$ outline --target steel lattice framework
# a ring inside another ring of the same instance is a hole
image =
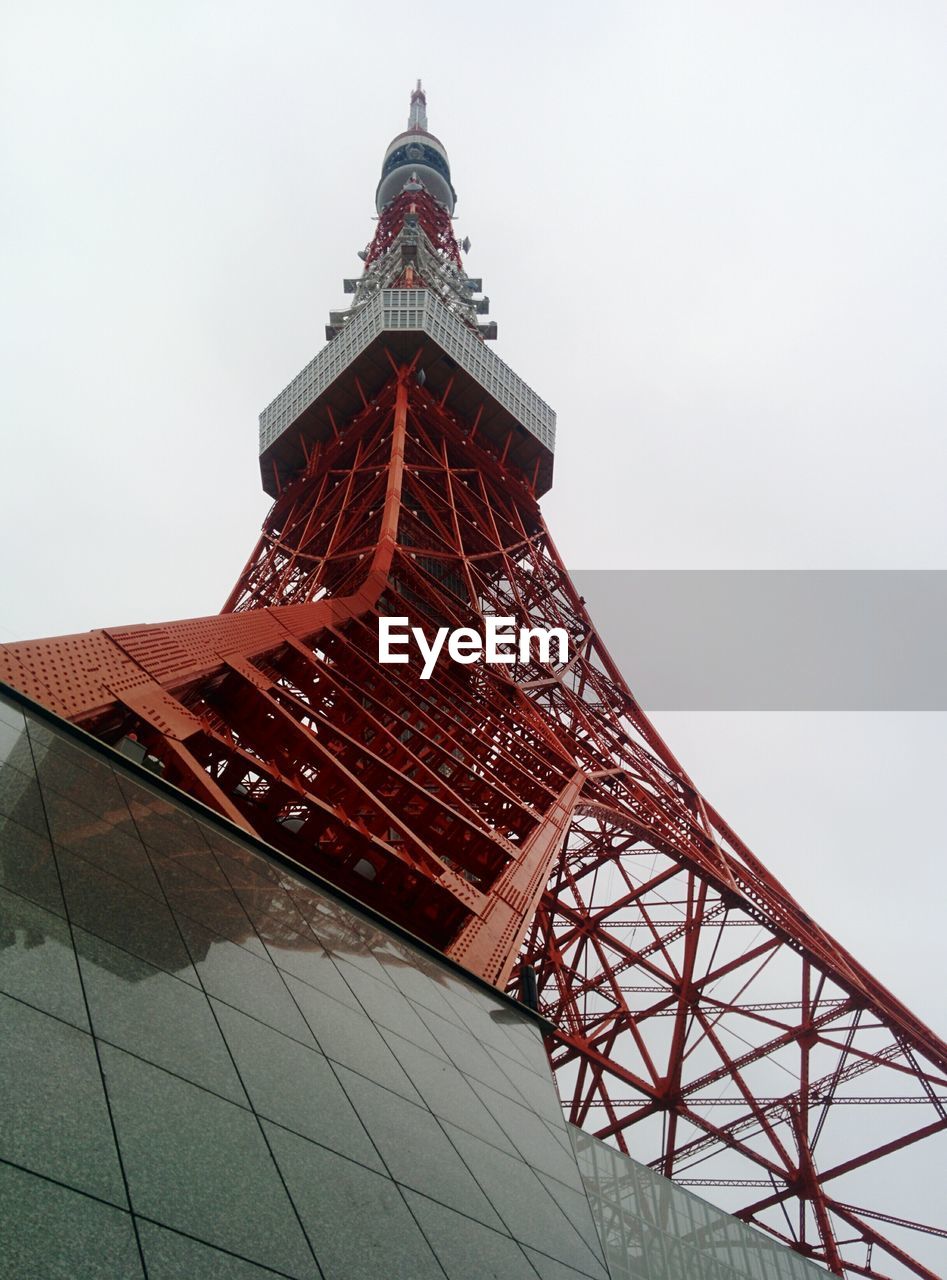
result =
[[[539,510],[543,448],[498,403],[500,374],[465,376],[462,345],[450,357],[418,320],[378,331],[347,364],[345,393],[301,413],[269,462],[276,502],[223,613],[209,617],[0,647],[0,676],[110,742],[134,736],[162,763],[166,776],[254,833],[388,915],[489,981],[515,990],[527,966],[536,976],[554,1070],[569,1119],[674,1178],[713,1191],[714,1200],[840,1275],[934,1277],[923,1243],[947,1232],[911,1220],[909,1152],[923,1140],[943,1144],[947,1121],[947,1047],[814,922],[701,795],[642,711],[609,657],[558,555]],[[489,614],[515,618],[518,627],[564,627],[570,638],[569,660],[460,665],[442,653],[431,679],[423,681],[416,649],[402,666],[378,662],[378,619],[404,615],[429,635],[440,626],[482,628]],[[383,219],[366,262],[399,286],[428,291],[418,261],[437,256],[460,301],[450,314],[480,344],[446,211],[415,186]]]

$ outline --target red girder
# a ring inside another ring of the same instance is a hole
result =
[[[450,215],[443,205],[423,189],[401,192],[384,209],[380,215],[374,236],[366,252],[365,261],[366,269],[387,251],[405,224],[406,219],[414,219],[433,247],[440,252],[461,271],[462,261],[459,247],[453,232]]]
[[[392,357],[392,378],[328,439],[303,442],[304,466],[283,488],[222,615],[0,647],[0,676],[111,742],[133,731],[164,764],[168,778],[499,984],[518,958],[536,970],[543,1012],[560,1031],[549,1039],[551,1060],[568,1115],[674,1177],[717,1187],[722,1204],[837,1272],[882,1278],[875,1255],[904,1275],[935,1274],[879,1228],[909,1229],[912,1199],[863,1210],[862,1171],[920,1141],[936,1142],[946,1127],[947,1047],[810,918],[697,791],[623,683],[567,575],[527,482],[475,436],[477,413],[461,419],[446,392],[435,399]],[[521,625],[566,627],[572,640],[571,661],[561,666],[461,667],[441,657],[429,682],[420,682],[418,665],[382,666],[377,661],[377,616],[408,615],[416,626],[480,626],[486,613],[514,616]],[[390,243],[412,205],[432,245],[455,255],[449,217],[422,193],[404,193],[382,214],[368,263]],[[762,1182],[770,1193],[750,1202],[747,1187]]]

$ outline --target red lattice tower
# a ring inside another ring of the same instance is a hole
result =
[[[275,505],[221,615],[0,647],[0,676],[111,743],[134,736],[161,762],[166,776],[239,824],[405,926],[493,984],[513,986],[531,968],[550,1023],[549,1052],[568,1118],[675,1179],[712,1190],[714,1200],[837,1274],[937,1276],[922,1260],[947,1232],[911,1221],[913,1164],[898,1157],[923,1141],[942,1144],[947,1122],[947,1047],[809,917],[702,796],[638,706],[595,631],[554,547],[537,502],[551,482],[554,413],[485,345],[479,282],[466,277],[450,222],[454,199],[444,147],[428,133],[419,86],[408,129],[388,147],[378,192],[379,225],[361,278],[345,282],[354,305],[330,317],[330,342],[261,416],[261,468]],[[378,618],[403,615],[429,635],[440,626],[482,628],[489,614],[568,631],[570,660],[461,665],[443,655],[426,681],[415,649],[404,666],[378,663]]]
[[[407,221],[414,218],[430,245],[458,270],[463,271],[461,253],[453,232],[451,218],[444,205],[423,190],[404,190],[384,208],[379,218],[376,232],[365,256],[366,268],[388,253]]]

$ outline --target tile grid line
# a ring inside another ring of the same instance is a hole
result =
[[[228,1039],[222,1028],[212,1001],[180,925],[175,911],[155,870],[151,851],[145,843],[137,819],[126,799],[126,803],[144,852],[159,884],[167,907],[186,953],[190,958],[192,966],[212,1017],[225,1046],[238,1080],[248,1100],[250,1109],[269,1156],[311,1255],[319,1276],[325,1280],[325,1276],[295,1200],[290,1191],[283,1173],[273,1151],[260,1116],[253,1107],[248,1088],[237,1063]],[[217,862],[216,853],[205,839],[212,858]]]
[[[463,1156],[444,1129],[441,1123],[441,1118],[430,1107],[422,1096],[423,1108],[434,1120],[438,1125],[447,1140],[455,1151],[465,1168],[467,1169],[475,1184],[482,1190],[488,1201],[497,1211],[501,1221],[502,1221],[506,1227],[506,1223],[502,1213],[494,1203],[485,1187],[483,1187],[480,1181],[469,1167]],[[423,1011],[425,1010],[430,1013],[439,1018],[443,1016],[427,1006],[422,1004],[417,1010],[421,1016],[423,1023],[434,1040],[440,1047],[445,1056],[445,1062],[451,1066],[460,1073],[469,1087],[474,1088],[467,1078],[467,1074],[461,1065],[454,1060],[447,1047],[438,1036],[435,1028],[430,1026],[423,1016]],[[534,1114],[530,1108],[527,1100],[515,1083],[509,1077],[507,1073],[500,1062],[496,1062],[496,1055],[491,1051],[493,1046],[485,1045],[484,1048],[488,1055],[495,1063],[501,1074],[505,1077],[516,1094],[516,1098],[510,1098],[503,1095],[509,1103],[513,1106],[523,1110],[525,1114],[530,1115]],[[364,1005],[357,992],[345,978],[344,974],[340,973],[359,1005],[364,1011],[366,1017],[371,1024],[374,1021],[370,1012]],[[471,1133],[471,1135],[489,1146],[505,1155],[509,1158],[509,1153],[505,1151],[501,1148],[497,1147],[487,1139],[476,1133]],[[517,1145],[515,1140],[511,1139],[514,1147],[525,1166],[535,1174],[535,1170],[532,1170],[530,1162],[526,1157],[522,1150]],[[361,1076],[365,1079],[368,1079],[370,1083],[377,1085],[378,1088],[386,1089],[387,1087],[379,1081],[374,1080],[369,1076],[365,1076],[355,1068],[349,1067],[347,1069],[353,1071],[353,1073]],[[413,1007],[415,1007],[415,1002],[408,993],[395,985],[396,992]],[[333,1056],[329,1053],[320,1045],[320,1047],[327,1060],[334,1069],[336,1062]],[[480,1099],[495,1122],[502,1125],[498,1117],[494,1115],[488,1103],[484,1099]],[[470,1034],[468,1030],[461,1024],[455,1024],[457,1030],[464,1034]],[[509,1231],[509,1238],[512,1239],[520,1246],[520,1243],[507,1226],[507,1231]],[[547,1195],[550,1194],[548,1190],[544,1185],[541,1180],[537,1178],[537,1180]],[[593,1219],[593,1228],[595,1232],[596,1239],[599,1239],[599,1233]],[[461,1123],[455,1126],[463,1131],[470,1133]],[[421,1191],[417,1188],[410,1188],[420,1195],[426,1195],[427,1193]],[[576,1228],[573,1228],[576,1232],[577,1237],[584,1242],[584,1238]],[[461,1212],[451,1205],[445,1205],[443,1206],[456,1212]],[[339,1082],[348,1098],[349,1094],[341,1080]],[[315,1028],[311,1028],[318,1044],[319,1043],[318,1036],[316,1033]],[[550,1178],[558,1184],[559,1181],[554,1175],[550,1174]],[[445,1203],[442,1201],[438,1201],[435,1197],[427,1196],[427,1198],[432,1199],[437,1203]],[[517,1064],[514,1059],[510,1059],[511,1065],[516,1066],[522,1064]],[[493,1087],[482,1080],[480,1083],[489,1088]],[[402,1097],[392,1090],[388,1090],[396,1097]],[[414,1046],[424,1052],[430,1052],[419,1046]],[[564,1186],[568,1191],[573,1189],[568,1187],[563,1183],[558,1185]],[[327,947],[327,953],[332,960],[331,951]],[[479,1097],[475,1089],[473,1089],[474,1097]],[[335,966],[337,972],[340,972],[338,965]],[[301,1009],[300,1011],[305,1019],[305,1014]],[[479,1219],[470,1219],[473,1221],[479,1222]],[[397,1185],[397,1179],[392,1179]],[[385,1041],[387,1045],[387,1039],[382,1037]],[[306,1019],[308,1026],[309,1024],[308,1019]],[[391,1034],[398,1034],[396,1031]],[[394,1054],[394,1055],[397,1060],[397,1054]],[[474,1076],[474,1081],[478,1078]],[[335,1073],[338,1079],[338,1073]],[[338,1064],[343,1066],[346,1064]],[[487,1225],[482,1223],[479,1225]],[[387,1169],[387,1162],[385,1166]],[[330,999],[333,997],[327,997]],[[411,1043],[410,1039],[408,1042]]]
[[[51,1176],[29,1168],[7,1158],[0,1156],[0,1165],[4,1165],[56,1187],[101,1205],[130,1219],[136,1219],[157,1227],[207,1248],[259,1268],[269,1274],[281,1277],[285,1280],[298,1280],[289,1273],[249,1258],[220,1245],[211,1243],[177,1227],[172,1227],[147,1214],[133,1211],[119,1206],[96,1195]]]
[[[353,1099],[351,1098],[343,1080],[336,1069],[336,1063],[325,1051],[321,1043],[317,1032],[296,999],[286,980],[282,970],[273,962],[277,973],[279,974],[285,988],[290,998],[310,1030],[320,1050],[323,1054],[339,1086],[342,1090],[344,1095],[348,1100],[363,1130],[371,1143],[373,1148],[377,1153],[392,1183],[397,1189],[400,1196],[407,1209],[429,1247],[439,1267],[444,1271],[439,1257],[422,1224],[415,1213],[410,1203],[404,1193],[401,1183],[394,1175],[383,1153],[378,1148],[372,1139],[371,1134],[364,1122]],[[497,1215],[509,1234],[507,1238],[511,1239],[515,1243],[533,1271],[536,1270],[531,1261],[523,1250],[518,1239],[514,1236],[507,1223],[503,1215],[494,1203],[486,1189],[481,1184],[479,1180],[464,1159],[462,1154],[451,1140],[449,1135],[444,1129],[438,1116],[432,1112],[421,1094],[419,1094],[423,1105],[422,1109],[431,1116],[440,1131],[453,1150],[475,1184],[485,1196],[487,1203],[491,1205],[497,1213]],[[358,994],[346,980],[344,976],[335,965],[333,960],[333,964],[340,977],[346,984],[358,1003],[360,1009],[362,1009],[369,1024],[373,1026],[373,1021],[370,1014],[359,998]],[[446,1048],[441,1042],[433,1031],[429,1028],[435,1040],[442,1048],[447,1056],[447,1060],[454,1065],[457,1070],[460,1070],[459,1066],[451,1058]],[[219,859],[217,859],[218,865],[230,884],[230,879],[225,868],[220,863]],[[442,1206],[455,1212],[461,1212],[453,1206],[446,1204]],[[424,1196],[426,1193],[421,1191],[417,1188],[409,1188]],[[383,1088],[385,1087],[379,1084],[369,1078],[369,1082]],[[482,1223],[477,1219],[470,1218],[482,1226],[487,1226],[487,1224]],[[313,929],[313,935],[322,946],[321,941]],[[409,999],[406,992],[399,992],[405,999]],[[327,954],[330,960],[332,960],[331,953],[327,950]],[[261,939],[265,947],[266,945],[265,940]],[[444,1203],[439,1201],[435,1201],[435,1203]],[[429,1196],[427,1198],[432,1199],[434,1198]],[[528,1163],[524,1159],[524,1164]],[[356,1071],[355,1074],[361,1074]],[[405,1101],[411,1101],[405,1098]],[[236,891],[234,891],[236,897]]]
[[[325,1053],[316,1030],[312,1025],[290,987],[282,970],[270,958],[290,999],[298,1011],[328,1065],[337,1084],[352,1108],[358,1122],[373,1149],[376,1153],[387,1175],[426,1243],[437,1266],[445,1277],[445,1280],[449,1279],[433,1246],[406,1197],[400,1183],[395,1178],[384,1156],[373,1139],[358,1109],[347,1091],[336,1067],[336,1063]],[[339,973],[339,977],[346,984],[371,1024],[371,1019],[359,1000],[357,994],[346,981],[343,974]],[[340,972],[327,949],[326,953],[336,972]],[[318,943],[322,945],[314,930],[311,930]],[[226,871],[221,867],[223,873],[230,883]]]
[[[69,1021],[69,1019],[62,1016],[4,988],[0,988],[0,992],[10,999],[88,1036],[93,1036],[103,1043],[122,1052],[146,1065],[162,1072],[182,1082],[198,1089],[216,1098],[234,1105],[247,1112],[252,1112],[257,1110],[251,1101],[241,1102],[220,1092],[208,1085],[184,1075],[163,1064],[154,1062],[149,1058],[99,1031],[92,1030]],[[285,1038],[291,1042],[318,1054],[320,1058],[330,1063],[343,1066],[361,1078],[391,1093],[395,1097],[403,1099],[403,1095],[399,1094],[394,1090],[389,1090],[387,1086],[360,1071],[356,1068],[343,1063],[332,1054],[327,1052],[320,1046],[313,1050],[311,1046],[284,1031],[265,1022],[254,1014],[234,1004],[218,995],[211,996],[208,992],[202,991],[206,998],[236,1012],[266,1029],[274,1034]],[[189,991],[195,991],[194,984],[188,982],[177,974],[154,964],[129,951],[108,939],[83,926],[75,925],[74,929],[80,933],[96,939],[104,945],[115,949],[132,958],[137,962],[162,975],[182,984]],[[370,1166],[364,1165],[360,1161],[305,1134],[285,1123],[264,1115],[263,1118],[279,1127],[288,1131],[303,1139],[314,1143],[363,1167],[370,1170]],[[400,1036],[420,1052],[427,1054],[435,1061],[439,1061],[458,1070],[465,1080],[469,1082],[468,1078],[465,1072],[447,1056],[441,1059],[436,1058],[429,1050],[403,1036]],[[0,886],[2,891],[40,911],[50,910],[22,894],[5,886]],[[320,996],[334,1004],[340,1004],[340,1007],[349,1008],[350,1006],[342,1005],[335,997],[297,975],[290,975],[303,983]],[[462,1124],[457,1123],[458,1128],[477,1137],[482,1141],[503,1153],[503,1148],[497,1147],[486,1138],[479,1134],[474,1133]],[[511,1098],[505,1099],[512,1105],[522,1110],[528,1114],[532,1114],[527,1106],[523,1103]],[[212,933],[222,941],[238,946],[240,945],[202,924],[201,927]],[[249,955],[263,963],[267,963],[255,952],[245,949]],[[399,1036],[399,1033],[389,1028],[385,1028],[391,1035]],[[395,1058],[402,1067],[396,1051],[389,1046]],[[411,1005],[410,998],[399,992],[402,997]],[[366,1018],[370,1021],[374,1021],[369,1013],[365,1010]],[[57,913],[50,912],[56,919],[63,920]],[[278,969],[280,968],[271,958],[269,962]],[[427,1107],[428,1112],[436,1117],[436,1113],[430,1111],[430,1107]],[[353,998],[359,1000],[353,990]],[[95,869],[100,870],[96,865],[90,863]],[[491,1115],[489,1105],[484,1103]],[[381,1037],[387,1044],[387,1037]],[[484,1087],[484,1082],[480,1081],[481,1086]],[[106,872],[102,874],[110,874]]]
[[[206,1085],[178,1073],[170,1068],[154,1062],[124,1045],[119,1044],[107,1037],[75,1025],[57,1015],[7,991],[2,991],[1,994],[12,1001],[81,1033],[90,1039],[95,1039],[106,1045],[154,1070],[158,1071],[184,1084],[230,1105],[237,1107],[245,1113],[254,1114],[268,1123],[347,1162],[378,1176],[385,1176],[376,1169],[352,1156],[295,1129],[283,1122],[255,1111],[255,1107],[251,1102],[242,1103],[220,1093]],[[216,1249],[242,1259],[255,1266],[267,1267],[267,1265],[256,1260],[234,1252],[217,1243],[183,1230],[177,1226],[173,1226],[138,1210],[128,1210],[81,1188],[39,1171],[20,1164],[0,1155],[0,1164],[7,1164],[46,1181],[71,1191],[121,1212],[152,1223],[177,1234],[186,1236],[210,1248]],[[387,1176],[393,1184],[399,1187],[403,1185],[414,1193],[487,1229],[496,1231],[479,1220],[417,1188],[399,1182],[389,1172]],[[409,1101],[367,1076],[362,1075],[353,1068],[346,1067],[353,1074],[403,1101]],[[330,1065],[345,1065],[337,1063],[319,1050],[309,1050],[315,1052]],[[244,1016],[258,1022],[259,1020],[232,1005],[226,1005]],[[264,1023],[258,1023],[278,1035],[285,1034]],[[521,1243],[513,1236],[503,1236],[504,1239],[513,1239],[516,1244]],[[511,1158],[507,1152],[495,1147],[494,1149]],[[268,1268],[278,1274],[288,1274],[273,1268]],[[487,1145],[491,1145],[484,1139],[479,1139]],[[494,1232],[502,1236],[502,1232]],[[472,1134],[475,1138],[480,1135]],[[303,1043],[293,1040],[297,1044]],[[416,1106],[420,1104],[411,1103]]]
[[[52,840],[52,831],[45,799],[42,789],[39,785],[39,772],[31,729],[31,718],[25,715],[25,730],[32,760],[37,790],[46,820],[53,860],[63,900],[75,964],[90,1031],[94,1026],[85,983],[80,964],[73,925],[55,847]],[[129,1208],[135,1240],[143,1275],[147,1279],[149,1273],[137,1224],[132,1208],[132,1202],[125,1162],[121,1149],[111,1101],[106,1083],[99,1045],[93,1033],[91,1037],[99,1073],[101,1087],[127,1203]]]

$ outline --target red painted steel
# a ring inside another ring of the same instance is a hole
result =
[[[505,463],[506,450],[477,436],[478,412],[464,414],[421,384],[414,363],[390,356],[391,377],[331,439],[306,445],[306,463],[281,492],[222,615],[0,647],[2,678],[111,742],[133,732],[162,763],[168,778],[494,982],[517,987],[517,964],[535,969],[542,1011],[556,1028],[549,1040],[551,1061],[569,1119],[681,1182],[714,1189],[717,1202],[838,1274],[935,1276],[916,1243],[943,1233],[911,1220],[911,1164],[902,1157],[919,1143],[943,1148],[947,1126],[947,1047],[803,910],[701,795],[642,711],[609,657],[556,551],[527,478]],[[419,627],[482,626],[488,614],[514,617],[519,625],[564,627],[572,640],[568,663],[460,666],[442,654],[430,681],[422,681],[416,652],[407,665],[383,666],[376,660],[379,616],[408,616]],[[376,237],[393,238],[414,199],[383,218]]]
[[[365,260],[367,268],[386,252],[404,225],[406,217],[416,219],[417,224],[427,237],[430,244],[458,269],[462,271],[462,261],[459,247],[454,234],[450,215],[446,208],[422,189],[403,192],[388,204],[380,215],[374,236],[368,248]]]

